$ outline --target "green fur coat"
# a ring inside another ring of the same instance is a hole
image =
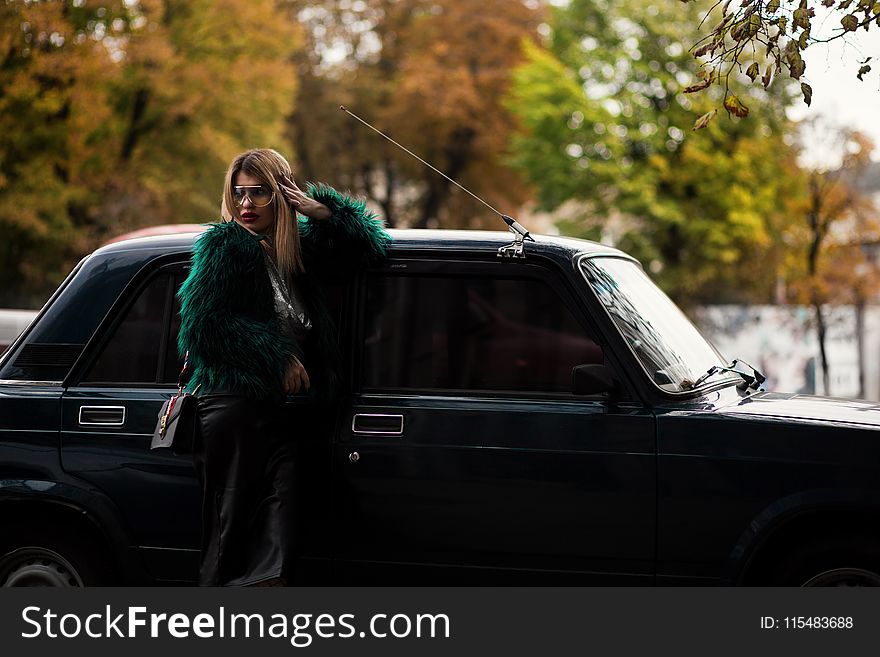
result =
[[[178,292],[181,304],[178,349],[181,355],[189,350],[190,376],[186,388],[191,391],[201,384],[200,393],[225,392],[251,397],[281,400],[283,375],[293,355],[301,352],[283,330],[275,309],[273,293],[260,242],[263,236],[255,236],[235,222],[221,222],[212,225],[195,243],[190,273]],[[330,220],[298,219],[305,273],[298,276],[297,284],[312,318],[312,334],[318,353],[320,393],[326,401],[335,392],[339,381],[340,361],[336,330],[326,307],[321,289],[322,282],[350,277],[361,266],[384,256],[390,240],[381,223],[367,210],[364,202],[339,193],[330,186],[308,184],[307,195],[329,207],[332,213]]]

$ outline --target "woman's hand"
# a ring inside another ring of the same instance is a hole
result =
[[[296,394],[301,388],[307,391],[310,387],[310,381],[307,373],[301,362],[295,357],[293,357],[288,367],[284,377],[283,386],[285,394]]]
[[[302,214],[308,217],[319,220],[325,220],[330,218],[332,213],[327,206],[309,197],[303,192],[298,187],[292,178],[287,177],[277,181],[280,189],[284,197],[293,209]]]

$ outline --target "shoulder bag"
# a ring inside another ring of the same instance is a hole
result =
[[[192,394],[184,392],[183,377],[188,365],[188,350],[185,356],[185,361],[180,373],[177,392],[162,405],[152,439],[150,449],[169,448],[176,454],[188,454],[192,452],[194,435],[196,430],[198,400],[195,394],[199,386],[194,390]]]

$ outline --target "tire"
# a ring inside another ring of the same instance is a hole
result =
[[[23,535],[13,530],[16,545],[0,547],[0,587],[75,587],[94,586],[110,584],[114,579],[114,573],[102,547],[72,532],[67,535],[50,535],[45,532],[30,532]]]
[[[782,562],[776,570],[773,584],[785,586],[812,587],[869,587],[880,586],[880,542],[872,537],[852,536],[820,540],[800,549]]]

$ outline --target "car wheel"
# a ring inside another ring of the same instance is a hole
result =
[[[0,587],[80,587],[104,584],[111,581],[112,572],[100,550],[83,542],[68,540],[57,537],[41,537],[34,536],[18,539],[19,546],[0,555]]]
[[[802,586],[807,587],[857,587],[868,586],[873,587],[880,586],[880,575],[876,571],[860,568],[836,568],[818,574],[803,583]]]
[[[863,537],[852,537],[825,540],[806,547],[793,554],[778,571],[774,583],[780,585],[807,587],[873,587],[880,586],[880,544],[876,539]]]

